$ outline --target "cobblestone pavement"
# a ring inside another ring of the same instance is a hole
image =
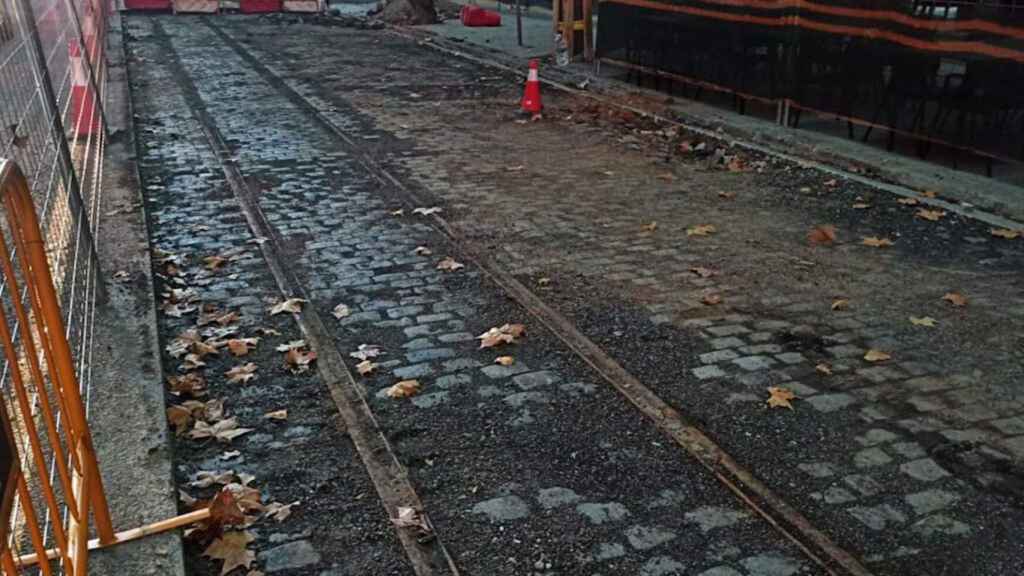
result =
[[[574,97],[547,92],[545,119],[526,123],[514,114],[519,87],[510,76],[441,54],[390,33],[272,24],[256,19],[129,18],[134,91],[155,246],[205,256],[245,244],[249,235],[188,110],[201,105],[211,114],[243,173],[261,188],[260,206],[290,247],[288,257],[323,316],[341,301],[356,312],[332,326],[338,347],[346,353],[367,342],[388,349],[380,371],[364,381],[374,409],[458,565],[469,574],[813,574],[816,568],[665,439],[553,337],[544,332],[475,270],[446,274],[434,269],[437,258],[457,252],[422,219],[388,214],[399,205],[287,92],[292,89],[405,183],[435,198],[450,223],[535,289],[661,397],[696,421],[722,446],[876,574],[1014,574],[1024,569],[1020,542],[1024,416],[1021,389],[1024,241],[995,238],[980,224],[949,213],[932,223],[883,193],[769,159],[713,153],[716,145]],[[236,264],[241,272],[203,288],[202,295],[262,323],[270,284],[255,258]],[[373,511],[358,506],[311,530],[320,570],[362,558],[362,549],[335,534],[352,513],[369,517]],[[492,364],[495,354],[477,350],[474,335],[508,321],[526,321],[530,333],[509,367]],[[341,448],[319,468],[358,467],[342,438],[312,435],[310,442]],[[396,402],[381,392],[402,377],[427,384],[411,401]],[[768,386],[783,386],[796,394],[793,411],[765,407]],[[826,223],[839,229],[833,245],[809,245],[807,232]],[[189,96],[167,59],[178,57],[197,93]],[[324,419],[314,380],[306,377],[300,386]],[[386,574],[398,561],[389,556],[360,573]],[[864,246],[861,237],[891,238],[888,249]],[[941,299],[948,291],[967,295],[964,308]],[[863,358],[872,348],[892,356],[879,363]],[[911,317],[934,317],[935,327],[913,325]],[[293,468],[302,456],[294,452],[278,465]],[[172,336],[178,322],[167,318],[161,331]],[[418,245],[432,248],[435,258],[413,254]],[[715,226],[709,235],[693,234],[699,225]]]

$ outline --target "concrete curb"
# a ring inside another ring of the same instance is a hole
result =
[[[115,528],[120,531],[178,515],[165,402],[147,226],[136,156],[121,16],[115,13],[111,17],[107,111],[109,137],[104,162],[103,196],[96,218],[107,220],[101,228],[97,246],[102,268],[99,281],[108,281],[117,270],[129,272],[130,282],[108,284],[108,300],[97,303],[93,379],[96,384],[93,391],[91,422]],[[185,576],[181,535],[173,530],[93,553],[90,569],[91,574]]]

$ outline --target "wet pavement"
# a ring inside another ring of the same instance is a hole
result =
[[[257,345],[258,377],[246,387],[224,381],[233,359],[210,360],[204,372],[211,389],[252,432],[232,441],[244,460],[231,464],[277,501],[303,501],[282,524],[259,528],[253,545],[262,570],[299,574],[411,574],[359,457],[339,425],[327,388],[314,371],[291,375],[273,346],[301,337],[293,321],[266,312],[280,295],[220,169],[228,161],[244,176],[283,246],[282,254],[345,359],[365,343],[383,348],[376,371],[356,380],[459,571],[466,574],[784,575],[829,573],[657,428],[489,275],[472,265],[472,254],[486,254],[574,324],[659,397],[684,415],[872,574],[1012,574],[1024,569],[1020,544],[1024,409],[1021,392],[1024,241],[993,237],[987,227],[950,213],[933,222],[914,215],[922,206],[775,159],[750,156],[584,99],[547,91],[544,120],[526,123],[515,112],[520,87],[514,76],[432,50],[393,33],[269,22],[265,19],[132,16],[126,21],[142,175],[153,248],[189,257],[189,281],[203,302],[239,312],[245,336],[269,325],[283,333]],[[181,439],[176,442],[177,482],[184,485],[227,448]],[[430,218],[414,215],[399,187],[431,201],[466,244],[453,243]],[[516,344],[480,349],[476,335],[506,323],[524,323],[527,332]],[[221,159],[202,135],[200,108],[232,155]],[[163,316],[159,327],[166,344],[197,320]],[[794,392],[793,410],[766,407],[771,385]],[[839,229],[830,245],[809,245],[807,232],[826,223]],[[423,386],[411,399],[391,399],[385,390],[410,378]],[[202,269],[203,258],[228,254],[232,261],[216,271]],[[447,255],[468,265],[451,273],[435,267]],[[261,414],[288,406],[288,422],[267,421]],[[892,239],[888,249],[865,246],[863,237]],[[967,295],[964,308],[941,299],[950,291]],[[173,375],[181,361],[167,354],[164,371]],[[879,362],[864,359],[868,349],[892,356]],[[912,324],[910,317],[935,319],[935,327]],[[331,314],[340,303],[352,311],[338,320]],[[203,559],[194,574],[218,571]],[[502,354],[515,357],[508,367],[494,362]]]

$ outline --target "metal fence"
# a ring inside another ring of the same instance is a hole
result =
[[[99,212],[105,139],[103,105],[106,93],[105,34],[111,6],[108,0],[0,0],[0,161],[14,161],[23,174],[39,224],[42,243],[51,274],[74,375],[55,378],[53,360],[41,354],[51,336],[38,320],[25,274],[4,278],[0,286],[0,314],[11,320],[11,350],[5,350],[0,387],[18,450],[27,491],[17,496],[6,537],[10,561],[5,554],[3,572],[9,573],[22,558],[43,546],[58,550],[79,512],[67,506],[83,499],[70,495],[48,497],[46,486],[64,486],[68,470],[78,465],[75,454],[79,423],[67,421],[73,414],[64,410],[65,382],[74,382],[88,410],[92,379],[91,360],[95,306],[102,291],[94,239],[101,216]],[[61,571],[73,574],[74,566],[61,562],[52,570],[45,561],[33,569],[45,574]],[[30,429],[50,441],[41,454],[33,445]],[[18,262],[18,243],[9,241],[3,249],[10,261]],[[32,508],[41,512],[36,520],[43,541],[37,543],[29,516]],[[8,239],[17,235],[6,216],[0,219],[0,228]],[[25,383],[28,403],[17,401],[18,379]],[[42,379],[31,378],[34,364],[40,364]],[[45,466],[36,460],[40,454],[46,459]],[[53,423],[47,421],[47,413],[53,414]],[[17,313],[20,307],[28,316]]]
[[[1024,0],[601,0],[598,55],[602,60],[735,95],[738,103],[757,100],[778,106],[780,120],[796,126],[803,111],[839,117],[849,122],[849,134],[867,140],[872,132],[887,132],[890,150],[897,135],[915,139],[923,156],[932,143],[1015,162],[1024,159],[1024,39]]]

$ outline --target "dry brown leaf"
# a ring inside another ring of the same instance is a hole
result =
[[[510,356],[500,356],[495,359],[495,363],[504,366],[510,366],[515,362],[514,357]]]
[[[209,545],[202,555],[212,559],[224,561],[220,573],[223,576],[240,567],[248,570],[255,559],[255,552],[247,548],[248,544],[254,540],[254,536],[248,532],[242,531],[233,531],[224,534]]]
[[[248,485],[255,477],[250,474],[242,473],[238,473],[239,482],[230,483],[224,486],[223,490],[231,493],[237,504],[243,513],[261,513],[266,509],[262,503],[260,491]],[[253,519],[246,517],[240,524],[246,526],[253,524]]]
[[[206,471],[200,470],[194,475],[193,480],[189,482],[188,486],[194,488],[206,488],[218,484],[223,486],[232,483],[236,477],[235,472],[230,470],[222,471]]]
[[[306,347],[307,344],[305,340],[299,339],[300,340],[295,340],[284,343],[277,346],[276,350],[280,352],[287,352],[293,349],[300,349]]]
[[[916,326],[935,327],[937,322],[934,318],[926,316],[924,317],[920,317],[910,316],[909,319],[912,324]]]
[[[310,364],[316,360],[317,356],[316,352],[312,351],[307,352],[302,350],[294,348],[285,353],[285,365],[292,373],[297,374],[308,371]]]
[[[937,221],[947,214],[946,212],[941,210],[932,210],[921,208],[915,214],[916,217],[930,221]]]
[[[942,299],[949,302],[956,307],[965,307],[968,303],[968,299],[963,295],[959,293],[955,292],[950,292],[943,295]]]
[[[438,263],[436,267],[437,269],[449,272],[454,272],[465,267],[462,263],[458,262],[449,256],[445,258]]]
[[[919,204],[919,200],[915,198],[901,198],[896,201],[903,205],[913,206]]]
[[[487,348],[496,346],[502,344],[509,344],[513,343],[521,336],[525,333],[525,326],[521,324],[505,324],[500,327],[494,327],[477,337],[481,341],[480,348]]]
[[[332,315],[337,319],[342,319],[350,315],[351,311],[349,307],[345,304],[341,303],[334,307],[332,311]]]
[[[375,363],[370,360],[364,360],[356,365],[356,368],[360,375],[365,376],[371,374],[379,365]]]
[[[211,399],[199,406],[195,406],[199,402],[191,401],[183,403],[193,409],[193,416],[209,421],[218,421],[224,418],[224,399]]]
[[[264,414],[264,418],[272,420],[283,421],[288,419],[288,413],[287,409],[282,409],[274,411]]]
[[[289,298],[273,306],[270,310],[270,315],[276,315],[282,313],[291,313],[296,314],[301,312],[302,306],[306,301],[306,300],[299,298]]]
[[[992,228],[990,232],[992,236],[998,237],[1006,239],[1015,239],[1019,238],[1024,235],[1024,231],[1018,230],[1005,229],[1005,228],[998,229]]]
[[[188,433],[188,438],[197,439],[214,438],[219,441],[224,443],[228,443],[233,439],[252,431],[251,428],[240,428],[236,418],[229,418],[215,423],[212,426],[206,422],[200,420],[196,422],[193,430]]]
[[[720,198],[724,199],[731,200],[736,198],[736,193],[734,192],[720,191],[717,194]]]
[[[840,298],[834,300],[831,305],[831,310],[836,311],[840,311],[845,310],[849,308],[849,300],[844,298]]]
[[[641,226],[641,231],[643,232],[652,233],[657,230],[658,224],[655,220],[649,223]]]
[[[720,304],[722,301],[722,297],[717,294],[707,294],[702,297],[701,302],[705,305],[711,306]]]
[[[421,385],[417,380],[403,380],[388,388],[385,392],[388,397],[396,399],[404,398],[414,396],[420,391]]]
[[[716,226],[708,224],[702,225],[697,225],[687,229],[687,236],[706,236],[712,234],[716,232]]]
[[[868,350],[865,354],[863,358],[869,362],[876,362],[885,361],[891,359],[891,355],[887,353],[877,349],[872,348]]]
[[[921,196],[928,198],[932,198],[933,199],[937,197],[937,193],[933,191],[923,191],[922,193],[921,191]]]
[[[292,507],[297,506],[300,502],[296,501],[286,505],[277,502],[273,502],[266,505],[265,510],[265,516],[273,519],[278,523],[282,522],[290,516]]]
[[[824,375],[829,376],[833,374],[832,367],[824,363],[820,363],[815,366],[817,372]]]
[[[861,244],[868,246],[880,248],[893,246],[894,242],[891,240],[886,238],[870,237],[864,237],[861,242]]]
[[[223,267],[230,259],[218,255],[210,256],[203,259],[205,266],[208,270],[215,271]]]
[[[793,410],[793,407],[790,401],[796,398],[793,392],[785,388],[773,386],[767,389],[770,395],[766,402],[771,408],[782,407]]]
[[[251,349],[255,347],[259,342],[259,338],[239,338],[237,339],[231,339],[227,341],[227,347],[234,356],[238,357],[247,355]]]
[[[415,255],[422,256],[429,256],[433,254],[432,250],[425,246],[418,246],[413,251]]]
[[[829,245],[835,242],[836,238],[836,228],[831,225],[823,225],[814,228],[809,232],[807,238],[811,245]]]
[[[257,365],[253,363],[247,363],[243,365],[233,367],[226,372],[226,375],[229,383],[247,383],[256,376]]]
[[[172,405],[166,410],[168,422],[174,427],[176,436],[181,436],[187,431],[193,420],[192,415],[192,411],[186,407],[179,405]]]
[[[206,383],[204,377],[197,373],[190,373],[179,376],[172,376],[167,379],[170,386],[170,392],[176,396],[185,395],[193,397],[200,397],[206,395]]]
[[[391,519],[395,526],[401,528],[418,528],[422,530],[429,531],[429,526],[423,517],[421,512],[411,507],[397,507],[397,517]]]
[[[701,278],[708,278],[717,275],[717,271],[706,267],[698,266],[690,267],[689,271]]]
[[[194,329],[187,329],[168,343],[165,349],[172,357],[177,358],[187,354],[194,343],[201,341],[198,331]]]

